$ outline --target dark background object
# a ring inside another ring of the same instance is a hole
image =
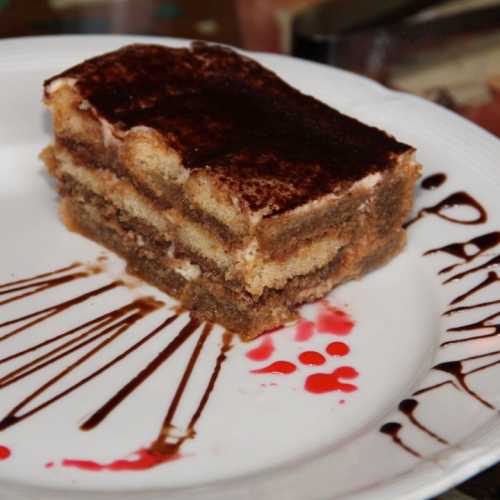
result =
[[[363,0],[337,1],[322,2],[299,13],[293,20],[291,47],[293,55],[347,69],[370,77],[389,87],[418,94],[462,114],[500,137],[500,2],[475,0],[461,1],[394,0],[382,2]]]
[[[458,38],[500,29],[500,6],[486,7],[425,21],[412,20],[411,16],[418,13],[428,6],[449,3],[450,0],[427,1],[396,0],[383,2],[383,7],[375,8],[380,3],[367,0],[354,0],[346,3],[332,2],[324,2],[298,15],[293,22],[292,55],[340,67],[368,75],[378,80],[384,80],[384,68],[401,60],[410,53],[424,52],[438,46],[441,51],[444,45],[456,44]]]

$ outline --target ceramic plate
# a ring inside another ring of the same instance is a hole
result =
[[[417,157],[424,167],[424,181],[416,191],[415,221],[409,225],[407,249],[387,265],[358,281],[339,287],[323,301],[303,308],[300,321],[246,345],[216,327],[195,324],[169,297],[125,274],[122,261],[97,245],[65,229],[58,216],[57,195],[37,155],[50,140],[51,128],[48,113],[41,105],[42,80],[84,59],[131,42],[145,41],[180,46],[187,41],[111,36],[17,38],[0,42],[0,284],[0,497],[9,499],[100,498],[189,499],[199,496],[210,499],[279,498],[297,499],[366,498],[419,498],[436,494],[500,459],[500,339],[499,280],[495,266],[499,263],[500,142],[464,119],[418,98],[389,91],[364,78],[324,66],[276,55],[252,55],[300,90],[362,120],[382,128],[418,149]]]

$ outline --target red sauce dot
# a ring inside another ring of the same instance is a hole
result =
[[[353,379],[357,377],[358,373],[353,367],[344,366],[336,369],[331,373],[318,373],[309,375],[306,379],[304,388],[309,392],[317,394],[335,391],[340,391],[348,393],[357,390],[357,386],[353,384],[342,382],[342,379]]]
[[[345,400],[343,399],[339,401],[339,404],[343,404],[341,405],[345,404]]]
[[[348,345],[342,342],[332,342],[327,346],[326,351],[327,353],[332,356],[343,356],[347,355],[350,351]]]
[[[303,319],[300,319],[296,326],[295,340],[301,342],[308,340],[313,336],[314,332],[314,323]]]
[[[272,339],[268,334],[261,341],[260,345],[251,350],[246,353],[246,357],[254,361],[262,361],[267,359],[271,356],[275,349]]]
[[[286,361],[277,361],[266,367],[260,369],[252,370],[251,373],[258,374],[288,374],[292,373],[296,371],[296,367],[293,363]]]
[[[51,462],[47,462],[45,465],[46,468],[50,468],[54,467],[54,462],[50,461]]]
[[[313,351],[305,351],[299,355],[299,360],[302,364],[307,365],[321,365],[325,363],[325,357],[320,353]]]
[[[4,446],[0,446],[0,460],[4,460],[8,459],[11,455],[11,450],[8,448]]]

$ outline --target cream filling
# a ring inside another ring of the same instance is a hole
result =
[[[54,80],[48,85],[45,88],[46,92],[48,96],[52,96],[54,94],[60,89],[65,86],[66,86],[72,89],[75,87],[77,80],[76,78],[68,77],[61,77]]]
[[[188,258],[180,259],[175,256],[175,243],[172,243],[169,248],[167,253],[169,257],[169,263],[173,263],[175,267],[175,271],[188,281],[192,281],[198,279],[201,274],[201,270],[199,266],[192,263]]]

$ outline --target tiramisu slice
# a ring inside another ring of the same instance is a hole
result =
[[[248,340],[293,318],[296,306],[320,298],[344,280],[357,277],[388,260],[402,248],[405,238],[401,223],[411,209],[413,188],[419,173],[413,149],[375,128],[369,127],[296,90],[256,62],[224,47],[196,43],[190,48],[174,48],[152,45],[132,45],[84,62],[46,81],[44,98],[53,115],[55,142],[42,153],[50,173],[59,180],[64,216],[86,235],[123,255],[133,271],[179,299],[191,311],[202,318],[216,321]]]

